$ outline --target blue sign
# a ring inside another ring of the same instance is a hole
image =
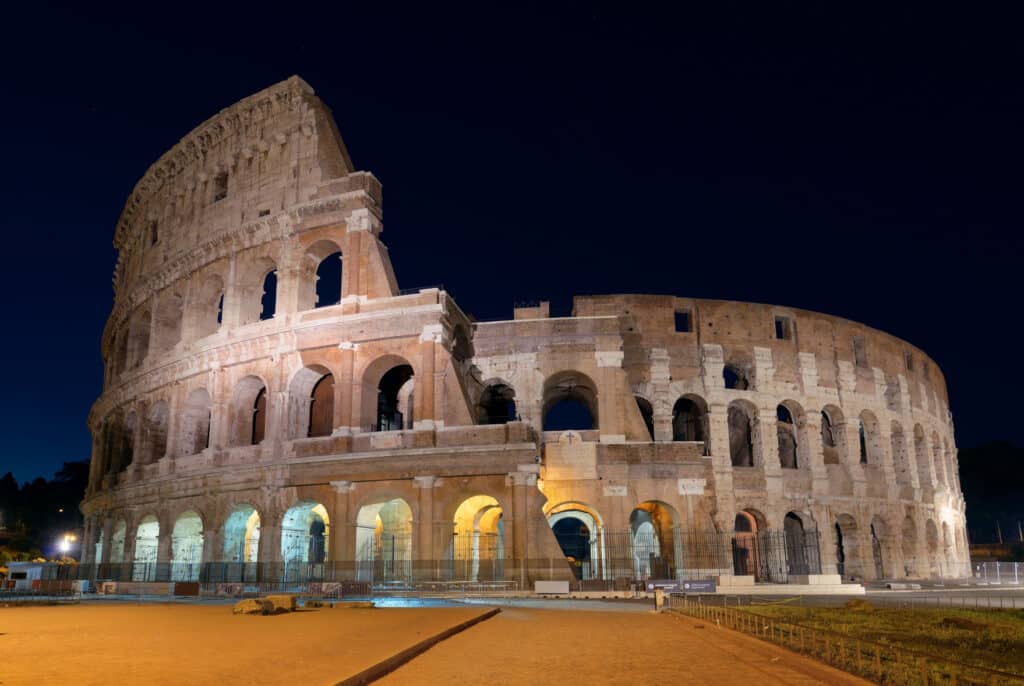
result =
[[[714,593],[716,590],[716,584],[714,580],[690,580],[682,583],[682,591],[686,593]]]

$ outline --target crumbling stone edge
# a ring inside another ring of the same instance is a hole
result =
[[[495,608],[445,630],[395,654],[341,681],[337,682],[335,686],[363,686],[379,679],[410,661],[430,648],[446,639],[494,616],[500,612],[500,608]]]

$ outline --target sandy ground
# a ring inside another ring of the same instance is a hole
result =
[[[513,607],[503,608],[502,613],[444,641],[375,684],[394,686],[413,684],[486,684],[490,686],[530,684],[688,684],[763,686],[779,684],[868,684],[861,680],[817,662],[736,633],[686,618],[648,613],[551,610]]]
[[[305,685],[333,684],[415,643],[486,611],[483,607],[451,608],[321,609],[276,616],[232,616],[230,605],[133,604],[103,605],[85,604],[66,606],[0,608],[0,686],[61,684],[96,685],[286,684]]]

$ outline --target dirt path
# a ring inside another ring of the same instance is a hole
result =
[[[0,608],[0,685],[75,684],[79,686],[122,684],[145,686],[161,684],[274,685],[331,685],[434,634],[485,612],[487,608],[320,609],[277,616],[234,616],[230,606],[159,604],[133,605],[79,605],[69,606]]]
[[[487,684],[491,686],[510,684],[686,684],[772,686],[779,684],[865,684],[869,683],[811,660],[742,635],[712,627],[690,619],[650,613],[592,612],[515,608],[504,608],[501,614],[443,642],[376,683],[389,686],[408,684]]]

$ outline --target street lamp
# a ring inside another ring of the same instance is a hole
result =
[[[66,555],[69,551],[71,547],[71,543],[76,540],[76,535],[69,533],[64,533],[63,538],[59,544],[59,548],[62,553]]]

